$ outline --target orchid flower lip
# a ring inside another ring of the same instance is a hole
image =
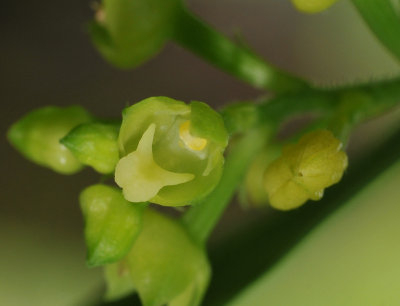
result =
[[[152,148],[153,144],[154,136],[156,129],[156,124],[152,123],[143,134],[138,144],[137,149],[124,157],[118,162],[115,173],[115,181],[123,190],[124,195],[127,200],[131,202],[143,202],[151,200],[165,186],[177,185],[185,183],[194,179],[194,174],[188,173],[180,173],[172,172],[162,168],[154,161]]]

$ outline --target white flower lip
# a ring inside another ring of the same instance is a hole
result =
[[[153,158],[152,148],[156,124],[152,123],[143,134],[139,142],[136,150],[121,158],[116,167],[115,176],[115,181],[123,190],[124,197],[131,202],[143,202],[148,201],[155,197],[161,188],[165,186],[182,184],[190,181],[194,179],[195,175],[190,173],[177,173],[166,170],[157,165]]]

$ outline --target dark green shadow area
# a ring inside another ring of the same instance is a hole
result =
[[[288,212],[273,211],[263,220],[241,230],[230,237],[208,252],[212,263],[213,277],[203,304],[208,306],[219,305],[225,305],[227,301],[237,294],[253,281],[270,269],[281,259],[306,235],[318,224],[331,213],[357,193],[377,176],[383,172],[400,158],[400,131],[398,131],[388,141],[366,157],[360,163],[353,162],[340,184],[328,189],[323,200],[318,203],[309,203],[300,209]]]

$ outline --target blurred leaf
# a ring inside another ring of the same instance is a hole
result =
[[[400,60],[400,17],[393,4],[391,0],[351,0],[364,20],[372,31],[388,50]]]

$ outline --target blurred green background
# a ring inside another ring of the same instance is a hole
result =
[[[91,1],[46,1],[27,1],[9,2],[1,11],[1,46],[0,51],[1,83],[1,161],[0,252],[0,305],[88,305],[104,286],[100,269],[86,269],[85,264],[85,249],[83,239],[83,223],[78,204],[78,195],[81,189],[98,181],[98,176],[88,169],[74,176],[62,176],[28,162],[8,144],[5,137],[7,128],[23,115],[34,108],[50,105],[64,106],[74,104],[81,104],[97,116],[118,118],[126,105],[150,96],[163,95],[186,101],[199,100],[218,106],[233,100],[242,100],[254,98],[261,93],[217,70],[176,45],[169,43],[159,56],[134,71],[120,71],[110,66],[101,59],[90,43],[85,27],[92,15]],[[316,83],[326,85],[351,83],[390,77],[400,73],[399,65],[383,48],[371,34],[348,1],[341,0],[329,10],[317,15],[303,15],[295,11],[288,0],[192,0],[187,3],[195,12],[223,32],[240,37],[272,63]],[[353,135],[350,150],[355,157],[384,140],[387,128],[397,124],[400,114],[399,109],[387,116],[367,123]],[[236,230],[239,219],[242,225],[264,217],[269,211],[243,211],[236,203],[224,217],[213,237],[213,246]]]

